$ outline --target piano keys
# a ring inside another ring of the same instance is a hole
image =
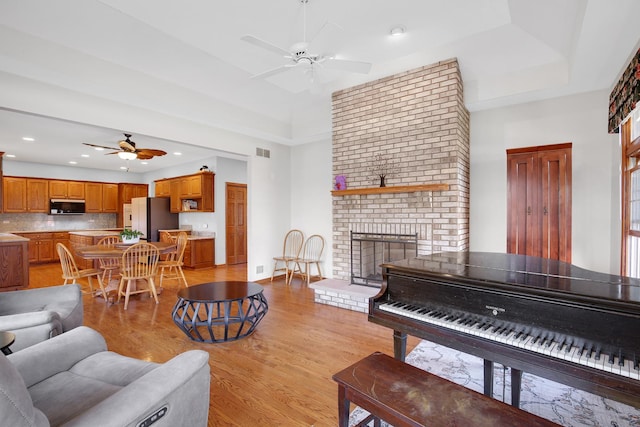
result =
[[[370,299],[369,320],[394,329],[394,357],[403,360],[406,352],[406,334],[414,335],[512,368],[516,375],[524,371],[635,406],[640,408],[640,281],[625,277],[598,273],[557,261],[518,255],[471,252],[450,252],[418,257],[383,265],[383,284],[379,293]],[[515,390],[513,402],[518,403],[519,390]],[[491,389],[485,383],[485,393]]]

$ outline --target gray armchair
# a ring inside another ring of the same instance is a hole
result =
[[[142,426],[167,427],[182,426],[205,427],[208,421],[210,382],[209,354],[201,350],[186,351],[163,364],[152,363],[127,357],[108,351],[103,337],[93,329],[83,326],[8,356],[0,355],[0,413],[3,419],[2,423],[13,427],[32,426],[77,426],[126,427]]]
[[[76,284],[65,285],[6,292],[0,292],[0,330],[13,332],[16,336],[15,342],[10,348],[14,352],[68,331],[83,324],[83,306],[80,286]]]

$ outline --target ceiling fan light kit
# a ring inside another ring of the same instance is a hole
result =
[[[117,153],[118,157],[125,160],[132,160],[137,158],[137,154],[133,152],[131,152],[121,151]]]

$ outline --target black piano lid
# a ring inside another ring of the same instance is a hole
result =
[[[607,300],[634,304],[640,311],[640,280],[632,278],[590,271],[564,262],[542,258],[520,255],[483,252],[445,252],[420,256],[386,264],[382,266],[400,272],[404,270],[442,277],[454,277],[463,282],[478,284],[484,283],[496,287],[507,287],[504,289],[517,291],[517,287],[525,287],[545,295],[561,293],[589,299]]]

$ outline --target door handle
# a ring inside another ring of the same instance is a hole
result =
[[[531,206],[527,207],[527,215],[531,215],[531,207],[529,207]]]

